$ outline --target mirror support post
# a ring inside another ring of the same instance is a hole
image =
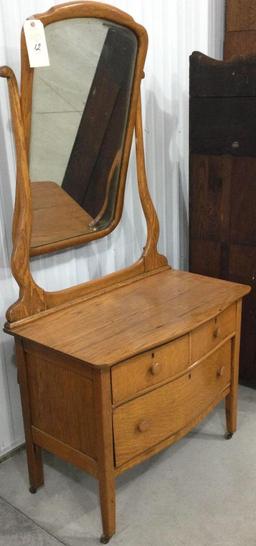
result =
[[[20,295],[19,300],[10,307],[7,312],[7,320],[11,322],[30,315],[35,309],[35,302],[38,313],[45,308],[44,299],[44,291],[36,285],[31,275],[29,264],[29,252],[30,246],[32,217],[31,194],[28,165],[25,142],[24,130],[20,102],[17,80],[13,71],[7,65],[0,68],[0,76],[7,79],[15,144],[16,152],[16,169],[17,173],[16,184],[16,194],[13,219],[13,227],[12,232],[13,248],[11,262],[12,273],[20,288]]]
[[[168,265],[167,258],[164,256],[159,254],[157,250],[157,245],[159,237],[159,222],[148,188],[146,172],[144,151],[143,138],[142,113],[141,102],[141,96],[139,93],[137,108],[135,126],[136,148],[136,153],[137,175],[139,192],[141,203],[145,217],[147,226],[147,239],[145,247],[144,247],[142,256],[145,264],[145,271],[149,271],[160,267]]]

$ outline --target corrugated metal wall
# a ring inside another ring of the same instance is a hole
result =
[[[221,58],[222,53],[224,18],[224,0],[119,0],[108,2],[126,11],[147,28],[149,36],[149,48],[145,70],[146,76],[142,84],[145,149],[150,190],[159,215],[161,230],[159,250],[166,255],[173,266],[185,268],[187,264],[188,236],[188,56],[195,49],[214,57]],[[127,183],[124,212],[121,223],[109,237],[88,246],[33,260],[32,269],[37,282],[49,290],[55,290],[95,278],[130,264],[138,258],[145,240],[145,225],[142,218],[138,198],[134,154],[133,149]],[[12,136],[6,82],[1,79],[0,84],[0,237],[1,241],[0,268],[0,305],[1,325],[4,321],[5,309],[17,298],[17,288],[11,276],[8,264],[11,250],[11,218],[15,186],[15,157]],[[0,364],[0,455],[19,444],[23,438],[20,406],[12,339],[1,332]],[[44,11],[52,6],[54,0],[13,0],[9,3],[0,0],[0,65],[9,64],[19,77],[19,50],[20,30],[25,18],[34,13]]]

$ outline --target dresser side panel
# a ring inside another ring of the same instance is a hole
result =
[[[74,368],[65,361],[59,360],[55,362],[53,353],[52,359],[46,358],[38,352],[38,354],[26,353],[32,424],[36,428],[69,446],[95,459],[95,437],[93,413],[94,398],[93,393],[93,381],[86,376],[80,369]]]

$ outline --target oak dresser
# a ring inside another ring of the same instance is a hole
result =
[[[26,437],[31,493],[44,483],[40,449],[43,448],[71,462],[99,479],[104,534],[102,541],[107,541],[115,531],[115,477],[176,441],[188,432],[224,398],[226,403],[227,439],[236,431],[236,417],[241,308],[241,299],[249,290],[246,286],[165,268],[164,270],[132,281],[88,300],[77,302],[50,313],[46,312],[36,319],[8,331],[15,335]]]
[[[41,449],[47,450],[98,478],[103,529],[101,543],[107,543],[115,531],[115,477],[175,442],[189,431],[221,401],[225,398],[227,439],[236,431],[237,395],[241,310],[242,298],[251,290],[247,286],[171,269],[166,258],[158,252],[159,223],[147,185],[144,155],[140,89],[147,46],[147,31],[128,15],[113,7],[95,2],[78,1],[55,6],[47,12],[28,19],[25,24],[32,37],[39,26],[44,29],[51,59],[50,67],[30,66],[25,39],[22,31],[21,50],[22,65],[20,93],[13,71],[8,67],[0,67],[0,76],[6,78],[8,83],[17,160],[17,180],[13,227],[12,272],[20,288],[19,299],[7,310],[5,331],[15,338],[18,372],[25,432],[30,490],[34,494],[44,481]],[[139,195],[146,222],[146,242],[139,259],[131,265],[95,280],[55,291],[40,287],[31,273],[30,262],[34,256],[63,250],[107,236],[117,225],[122,215],[127,168],[134,130]]]

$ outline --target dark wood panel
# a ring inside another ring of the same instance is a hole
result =
[[[242,243],[251,244],[256,243],[256,158],[244,157],[242,158],[233,158],[232,171],[232,184],[231,207],[231,241],[234,243]]]
[[[232,278],[240,279],[240,282],[244,282],[251,285],[256,281],[256,247],[251,245],[244,245],[232,244],[230,247],[229,275],[231,279]]]
[[[190,159],[190,175],[193,182],[190,189],[190,230],[192,239],[198,238],[225,241],[228,237],[229,233],[229,213],[230,191],[230,182],[232,163],[232,158],[229,156],[211,156],[191,154]]]
[[[242,318],[241,336],[240,355],[240,370],[239,379],[240,383],[245,385],[256,389],[256,352],[255,333],[255,329],[253,333],[248,333],[248,320],[246,320],[247,315],[246,311],[243,311]],[[252,308],[252,313],[255,303],[255,299]],[[256,329],[256,321],[254,321],[254,326]]]
[[[256,98],[223,98],[215,97],[213,98],[191,98],[190,103],[190,151],[194,153],[217,154],[231,154],[237,156],[256,156]]]
[[[233,281],[245,283],[251,285],[251,292],[244,298],[242,314],[241,339],[240,360],[240,381],[245,384],[256,388],[256,246],[234,245],[230,245],[229,279]]]
[[[244,30],[239,32],[230,32],[226,33],[224,44],[224,59],[227,60],[232,58],[232,57],[240,55],[244,56],[249,55],[256,55],[256,31],[249,31]]]
[[[55,366],[54,359],[51,362],[33,354],[26,354],[32,418],[32,423],[35,427],[77,450],[87,454],[91,457],[95,457],[95,435],[93,415],[93,382],[85,377],[82,373],[68,369],[67,367]]]
[[[229,61],[224,62],[213,59],[199,52],[194,52],[190,57],[190,96],[197,97],[208,97],[217,96],[221,97],[252,96],[256,96],[256,57],[249,57],[245,58],[237,57]],[[255,47],[255,56],[256,54],[256,45]]]
[[[234,158],[232,166],[232,184],[231,203],[230,236],[231,241],[229,257],[229,270],[227,278],[234,281],[243,282],[251,285],[252,289],[251,293],[244,299],[242,315],[240,361],[240,382],[256,388],[256,266],[256,249],[253,245],[256,239],[255,231],[256,209],[256,195],[255,188],[256,162],[255,158],[246,157]],[[224,60],[230,59],[236,55],[256,55],[256,0],[227,0],[226,7],[226,31],[224,49]],[[254,62],[254,57],[239,57],[248,71],[248,76],[250,79],[250,69],[247,62]],[[247,120],[244,120],[245,130],[247,129]],[[245,151],[245,156],[249,154]]]
[[[228,280],[249,284],[253,291],[245,298],[243,306],[240,366],[240,382],[256,388],[256,257],[255,239],[256,201],[255,189],[256,185],[255,130],[255,104],[256,76],[255,72],[256,60],[256,0],[226,0],[226,31],[224,49],[224,62],[211,59],[201,53],[194,53],[190,60],[190,151],[199,154],[204,154],[205,159],[200,168],[190,168],[190,268],[195,272],[221,277]],[[230,158],[229,169],[225,171],[220,162],[214,162],[214,172],[209,160],[216,155],[225,157],[226,153]],[[212,192],[210,181],[212,177],[216,180],[221,179],[221,188]],[[221,229],[221,219],[225,218],[225,234]],[[221,197],[226,188],[226,199],[224,204]]]
[[[256,334],[255,336],[256,328],[256,287],[254,282],[251,292],[244,300],[242,315],[241,336],[240,363],[240,381],[245,384],[256,388]]]
[[[255,0],[226,0],[226,31],[232,31],[249,30],[256,29],[256,4]]]
[[[194,273],[200,273],[200,274],[219,278],[221,275],[221,246],[219,242],[210,241],[197,239],[190,239],[190,262],[189,269]]]

